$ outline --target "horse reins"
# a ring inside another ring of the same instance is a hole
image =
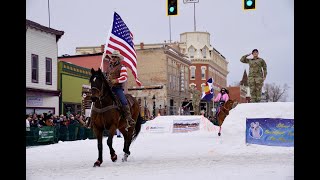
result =
[[[112,109],[117,108],[115,109],[120,108],[114,104],[114,102],[113,100],[113,104],[105,107],[103,108],[98,108],[94,106],[95,104],[94,102],[94,105],[92,107],[92,111],[94,111],[98,113],[102,113]],[[107,96],[104,94],[103,93],[101,97],[100,92],[104,93],[103,92],[105,84],[102,80],[102,86],[101,91],[97,88],[96,87],[92,87],[92,89],[96,89],[98,91],[99,95],[98,99],[99,99],[100,104],[101,104],[101,100],[102,100]]]
[[[233,108],[232,107],[229,109],[228,109],[224,106],[221,107],[224,108],[226,110],[228,110],[225,112],[220,110],[220,112],[222,112],[226,114],[227,116],[229,114],[229,111]],[[228,112],[228,113],[225,113],[227,112]]]

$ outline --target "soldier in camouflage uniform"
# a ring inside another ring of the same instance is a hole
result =
[[[248,82],[250,90],[251,98],[251,102],[260,102],[261,98],[261,93],[264,81],[267,75],[267,67],[266,63],[262,58],[258,57],[259,52],[257,51],[259,50],[255,49],[251,53],[243,56],[242,57],[240,60],[242,63],[248,63],[249,65],[249,69]],[[250,59],[246,58],[252,54],[254,58]]]
[[[192,93],[192,104],[194,112],[194,115],[199,115],[200,111],[199,109],[199,105],[201,100],[201,92],[198,90],[193,86],[192,86],[190,90],[188,91]]]

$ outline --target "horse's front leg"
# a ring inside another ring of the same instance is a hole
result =
[[[97,138],[98,154],[98,158],[96,162],[94,163],[94,167],[99,166],[102,164],[103,160],[102,153],[103,155],[103,143],[102,145],[103,132],[102,130],[94,129],[95,134]]]
[[[113,140],[113,138],[115,134],[116,130],[116,126],[111,126],[109,130],[109,136],[108,134],[107,144],[109,148],[111,157],[111,159],[114,163],[117,159],[117,156],[115,152],[115,151],[112,146]]]
[[[123,147],[124,157],[122,158],[122,162],[126,162],[128,157],[130,154],[130,153],[129,149],[131,144],[133,131],[133,128],[129,128],[129,130],[127,131],[123,128],[119,130],[122,132],[122,133],[124,137],[124,149]]]

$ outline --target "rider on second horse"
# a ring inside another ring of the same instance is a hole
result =
[[[128,128],[135,125],[135,121],[132,118],[132,117],[128,103],[124,93],[123,87],[123,83],[127,81],[127,68],[123,65],[122,65],[120,61],[124,58],[117,49],[112,54],[108,54],[108,55],[110,59],[109,63],[110,63],[109,69],[106,73],[107,77],[108,77],[112,84],[112,90],[120,100],[121,103],[125,114],[124,114],[127,121],[127,128]]]

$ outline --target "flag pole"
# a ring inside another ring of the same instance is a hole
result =
[[[107,47],[105,46],[109,43],[106,43],[104,47],[104,48],[101,61],[100,66],[101,71],[103,72],[104,70],[103,61],[107,54],[106,55],[106,51]],[[112,17],[111,25],[109,29],[109,34],[108,32],[107,41],[111,35],[111,32],[113,23],[114,15]],[[93,105],[93,102],[91,102],[90,114],[90,118],[91,117]],[[115,14],[115,11],[114,12]]]

